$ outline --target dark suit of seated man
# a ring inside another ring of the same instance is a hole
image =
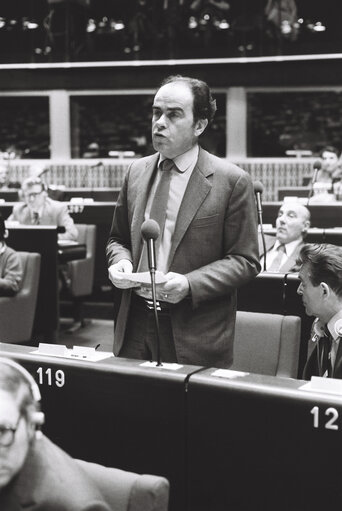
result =
[[[326,244],[307,244],[301,249],[299,261],[301,265],[299,273],[300,284],[297,292],[302,296],[303,304],[309,316],[317,316],[312,326],[311,341],[311,352],[305,367],[303,375],[304,379],[309,379],[314,376],[342,378],[342,346],[341,342],[342,332],[342,247]]]
[[[23,277],[23,271],[19,255],[16,251],[6,245],[5,240],[7,233],[4,220],[0,213],[0,296],[13,296],[19,291],[21,282]]]
[[[17,221],[21,224],[30,225],[53,225],[60,226],[65,228],[65,232],[58,235],[58,240],[77,240],[78,232],[71,217],[68,212],[67,206],[61,202],[52,200],[48,196],[45,184],[39,177],[28,177],[22,184],[22,195],[25,202],[16,204],[13,209],[12,213],[8,219],[10,221]]]
[[[99,491],[77,463],[63,451],[40,433],[39,426],[43,421],[44,417],[39,408],[40,395],[39,388],[29,373],[17,363],[5,358],[0,358],[0,510],[5,511],[17,511],[24,509],[35,511],[111,511]]]
[[[296,262],[300,251],[304,244],[304,239],[310,226],[310,211],[297,200],[283,202],[280,208],[276,222],[276,236],[265,236],[266,248],[266,270],[272,272],[278,272],[285,273],[298,271],[298,266]],[[262,255],[261,260],[262,268],[264,268],[264,258]],[[262,254],[262,246],[259,239],[260,253]]]

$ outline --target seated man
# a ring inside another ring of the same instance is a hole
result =
[[[316,180],[313,186],[314,195],[313,198],[313,202],[317,199],[319,200],[323,194],[325,195],[333,193],[333,183],[338,180],[341,174],[340,161],[340,151],[336,148],[332,146],[326,146],[321,150],[320,154],[322,163],[322,169],[318,172]]]
[[[19,182],[10,180],[9,171],[9,165],[3,162],[0,162],[0,189],[2,190],[19,189],[21,186]]]
[[[4,219],[0,213],[0,296],[13,296],[19,291],[21,282],[23,277],[23,272],[20,259],[16,251],[6,245],[5,240],[8,234],[6,229]]]
[[[65,232],[58,235],[58,240],[77,240],[78,234],[77,230],[65,204],[51,199],[48,196],[45,184],[39,177],[28,177],[22,184],[22,196],[25,202],[15,205],[12,213],[8,219],[10,221],[17,221],[22,224],[31,225],[53,225],[60,226],[65,228]]]
[[[310,211],[298,201],[294,200],[284,202],[280,208],[278,214],[276,221],[276,236],[265,236],[266,248],[266,270],[272,272],[280,272],[282,273],[298,271],[298,266],[296,260],[303,245],[306,234],[310,226]],[[264,267],[264,258],[262,255],[261,260],[262,269]],[[261,255],[263,252],[263,247],[261,246]]]
[[[0,358],[0,510],[5,511],[11,511],[23,509],[29,509],[39,511],[110,511],[100,492],[86,474],[71,457],[50,441],[38,430],[44,419],[44,415],[40,411],[40,392],[37,385],[29,373],[20,365],[7,358]]]
[[[310,244],[303,246],[299,258],[300,268],[299,275],[300,283],[297,293],[301,295],[306,312],[310,316],[317,316],[312,326],[311,345],[311,353],[304,369],[303,378],[308,379],[314,376],[342,378],[342,345],[340,341],[342,336],[342,247],[326,244]]]

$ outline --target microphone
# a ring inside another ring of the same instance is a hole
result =
[[[263,249],[264,267],[264,271],[266,271],[266,247],[265,236],[263,228],[262,210],[262,206],[261,195],[263,192],[263,184],[259,181],[255,181],[253,184],[255,196],[256,196],[257,207],[258,219],[260,227],[260,231],[262,239]]]
[[[161,366],[160,342],[160,338],[159,323],[157,306],[156,295],[155,273],[156,269],[155,244],[155,240],[157,240],[160,234],[160,229],[159,225],[154,219],[149,219],[144,221],[141,227],[141,234],[143,238],[147,245],[148,263],[151,278],[152,296],[154,314],[156,335],[156,340],[157,366]]]
[[[260,181],[256,181],[253,183],[254,191],[254,192],[256,196],[257,204],[257,209],[259,217],[261,214],[262,216],[262,210],[261,195],[263,192],[263,185]]]
[[[156,221],[152,219],[147,219],[149,220],[144,221],[141,227],[141,233],[143,238],[146,242],[147,246],[148,258],[148,266],[150,271],[156,271],[155,244],[155,240],[159,237],[160,231],[159,225]]]
[[[311,182],[311,184],[307,201],[307,205],[309,205],[310,198],[312,197],[314,188],[314,185],[317,179],[317,175],[322,166],[322,164],[320,160],[316,160],[313,165],[314,172],[313,175]]]

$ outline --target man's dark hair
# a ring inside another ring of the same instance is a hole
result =
[[[342,298],[342,247],[330,244],[307,244],[301,249],[297,263],[300,265],[308,265],[309,277],[312,284],[316,287],[322,282],[324,282],[334,291],[336,295]]]
[[[320,151],[320,156],[322,157],[324,152],[329,152],[333,153],[337,155],[337,157],[340,157],[340,150],[335,147],[331,145],[326,145],[328,146],[324,146]]]
[[[0,212],[0,241],[3,241],[5,237],[5,230],[6,232],[5,222]]]
[[[213,99],[208,85],[204,81],[197,79],[180,75],[171,75],[163,80],[160,87],[170,83],[178,82],[182,82],[188,85],[193,95],[193,114],[195,122],[202,119],[207,119],[209,125],[212,121],[216,111],[216,100]]]

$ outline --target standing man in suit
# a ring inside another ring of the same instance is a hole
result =
[[[133,162],[128,171],[118,199],[107,249],[110,279],[116,287],[124,289],[115,328],[114,355],[139,359],[148,359],[156,356],[154,319],[153,312],[149,307],[150,289],[126,279],[124,275],[143,269],[141,225],[149,217],[155,218],[155,204],[160,200],[159,183],[169,180],[168,194],[164,202],[164,226],[161,231],[157,254],[157,269],[166,274],[166,282],[158,287],[161,357],[164,362],[172,362],[229,367],[233,360],[233,345],[236,309],[236,288],[256,276],[260,269],[258,257],[256,210],[251,178],[245,171],[204,151],[198,144],[198,139],[214,116],[216,105],[206,83],[196,79],[174,75],[165,80],[155,95],[152,110],[152,142],[157,153]]]
[[[28,177],[22,184],[22,195],[25,203],[19,203],[14,206],[13,211],[8,220],[11,221],[17,221],[21,224],[30,225],[54,225],[66,228],[65,232],[58,234],[58,240],[71,240],[76,241],[78,236],[78,232],[70,215],[65,204],[51,199],[48,196],[45,184],[39,177]]]
[[[280,208],[278,214],[276,221],[276,237],[265,235],[266,249],[266,271],[286,273],[298,271],[297,259],[304,242],[305,237],[310,226],[310,211],[298,201],[285,201]],[[264,258],[262,255],[261,260],[262,268],[264,263]],[[262,254],[262,247],[259,240],[260,250]]]
[[[297,293],[301,295],[306,312],[310,316],[316,316],[312,329],[311,339],[310,354],[304,370],[303,379],[309,379],[314,376],[342,378],[342,346],[341,342],[342,332],[342,247],[328,244],[308,244],[303,247],[300,253],[299,261],[301,265],[299,273],[300,284]]]
[[[40,410],[40,392],[38,386],[30,374],[21,366],[12,360],[1,357],[0,362],[0,510],[5,511],[33,510],[40,511],[65,511],[69,510],[78,511],[110,511],[102,495],[76,461],[69,456],[41,433],[40,426],[44,420],[44,416]]]

